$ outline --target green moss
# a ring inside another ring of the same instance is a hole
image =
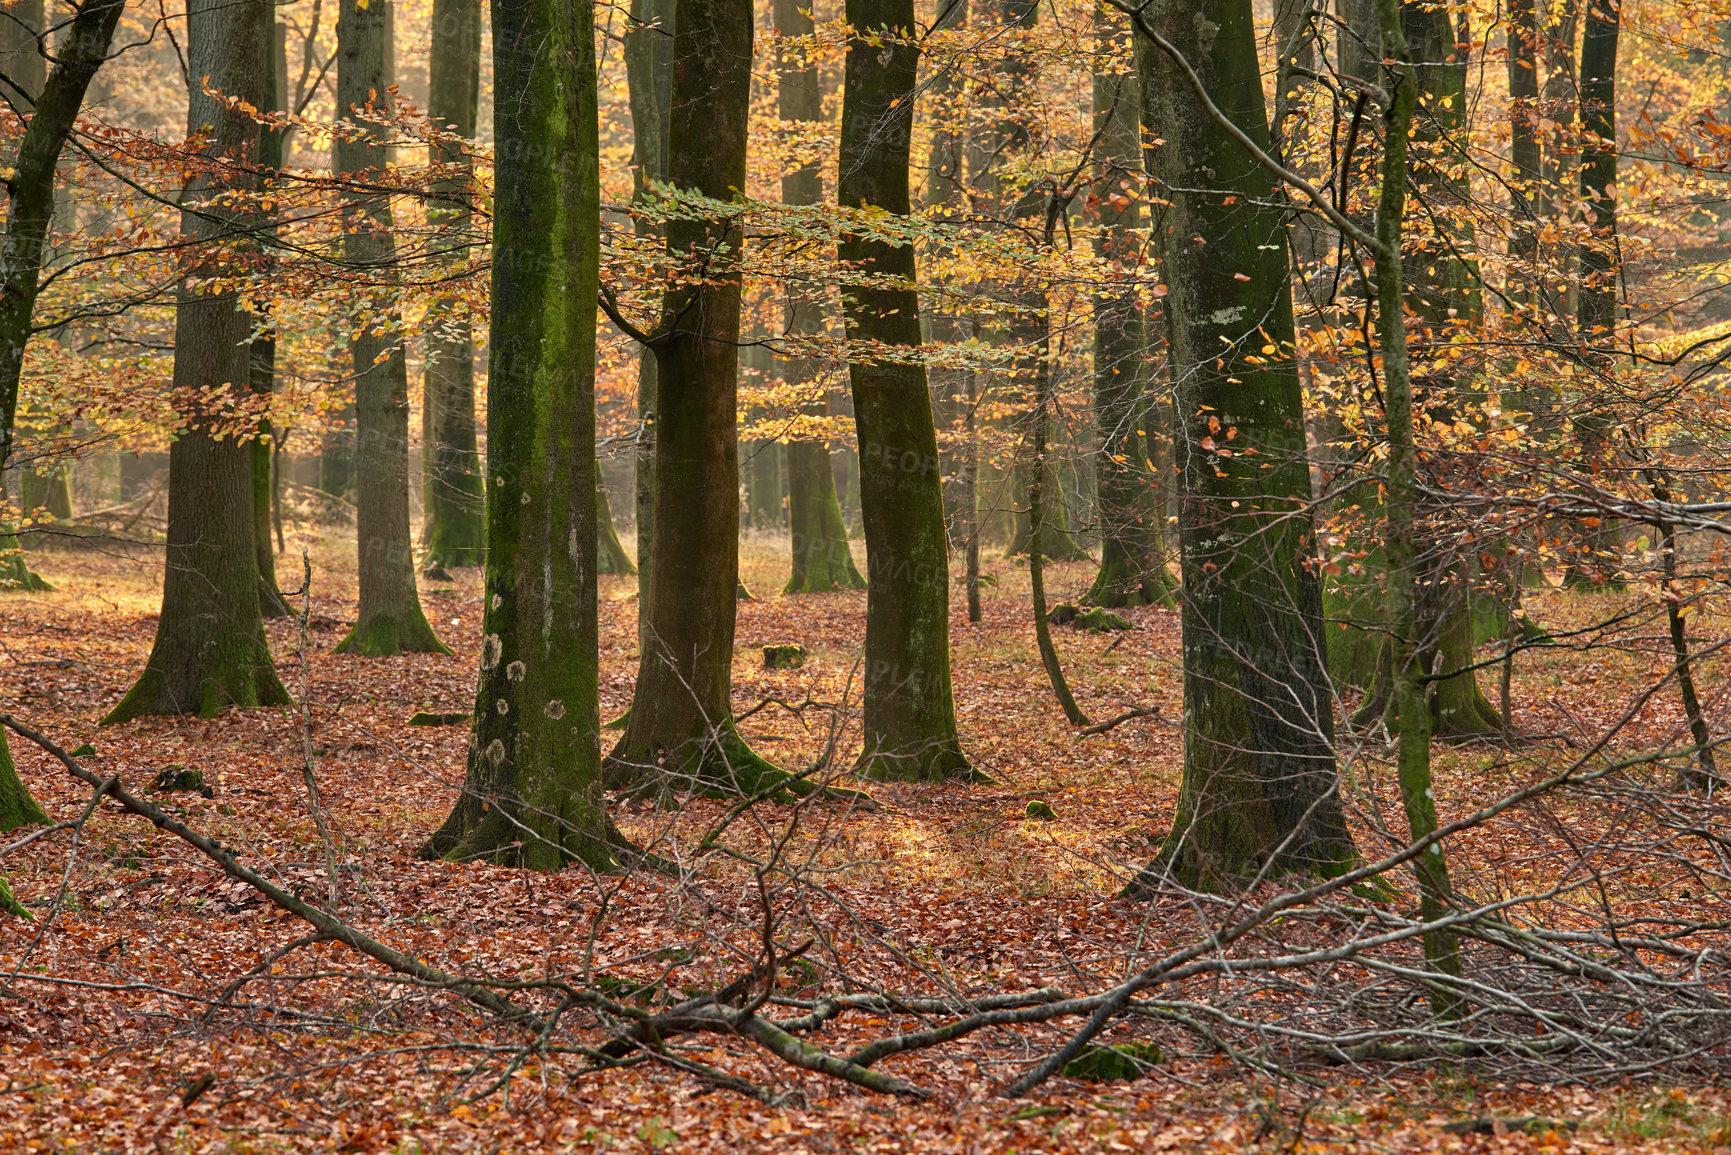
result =
[[[1127,1043],[1112,1045],[1089,1045],[1062,1068],[1062,1074],[1066,1077],[1092,1081],[1132,1081],[1142,1077],[1154,1066],[1163,1061],[1162,1053],[1156,1045],[1141,1043]]]

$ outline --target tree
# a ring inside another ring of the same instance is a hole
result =
[[[1615,119],[1616,73],[1621,7],[1618,0],[1587,0],[1581,36],[1578,107],[1582,143],[1578,177],[1580,197],[1591,236],[1578,247],[1578,277],[1576,293],[1576,329],[1591,366],[1603,370],[1611,361],[1605,349],[1614,343],[1617,321],[1618,264],[1613,258],[1618,248],[1616,194],[1618,161]],[[1598,588],[1621,588],[1623,581],[1617,569],[1620,534],[1616,518],[1597,517],[1582,526],[1580,550],[1565,572],[1566,584]],[[1591,399],[1573,423],[1584,465],[1594,474],[1603,473],[1610,459],[1614,419]]]
[[[153,649],[141,677],[102,722],[111,725],[143,715],[193,712],[208,717],[229,704],[245,707],[279,705],[290,701],[270,659],[260,612],[253,532],[250,436],[223,410],[207,409],[186,414],[170,451],[168,528],[162,602]],[[192,0],[187,17],[188,74],[207,79],[189,87],[188,136],[202,139],[201,157],[207,166],[188,183],[181,229],[190,241],[216,241],[252,224],[249,210],[224,199],[227,192],[252,188],[258,160],[259,126],[248,114],[228,105],[232,98],[258,109],[264,102],[270,6],[262,0]],[[175,393],[188,397],[229,386],[245,389],[251,378],[250,319],[236,292],[223,286],[222,274],[234,274],[233,260],[216,244],[197,247],[177,291],[174,373]]]
[[[630,25],[625,37],[625,57],[633,136],[634,201],[642,205],[652,199],[652,184],[667,179],[672,90],[674,37],[677,17],[677,0],[633,0]],[[657,357],[645,346],[639,353],[637,398],[639,429],[633,452],[635,479],[635,532],[637,547],[639,654],[651,650],[650,605],[655,483],[655,422],[657,399]],[[633,221],[639,236],[653,235],[656,227],[648,213],[637,213]]]
[[[949,661],[947,544],[936,433],[926,373],[919,361],[861,353],[849,359],[860,460],[860,492],[869,574],[864,662],[862,773],[878,778],[934,779],[970,774],[956,730]],[[918,53],[912,0],[847,0],[846,17],[849,26],[840,150],[839,203],[846,210],[882,212],[892,219],[910,214],[909,167]],[[863,230],[845,235],[838,252],[844,265],[875,278],[895,278],[895,286],[878,283],[844,288],[843,302],[849,340],[914,350],[922,343],[913,246]]]
[[[745,187],[753,28],[750,0],[680,0],[675,20],[667,180],[675,189],[711,198],[702,214],[681,214],[665,224],[668,253],[676,261],[705,263],[701,274],[665,293],[656,334],[637,334],[656,358],[655,466],[648,606],[639,606],[648,623],[632,703],[623,734],[606,761],[609,782],[662,784],[661,771],[749,792],[780,773],[748,749],[732,722],[731,673],[737,605],[739,529],[737,403],[741,297],[739,254],[744,239],[737,219],[723,207]]]
[[[449,653],[433,632],[419,603],[409,522],[407,365],[401,344],[392,332],[398,309],[387,291],[373,294],[351,340],[356,420],[356,521],[359,556],[359,605],[356,623],[335,652],[384,657],[409,651]],[[390,0],[343,0],[339,9],[337,104],[342,117],[364,121],[387,113],[393,100],[391,55],[393,8]],[[387,196],[356,189],[345,195],[343,258],[352,270],[387,278],[396,261],[392,211]],[[336,136],[334,168],[339,177],[363,174],[386,167],[387,151],[379,128],[358,125]]]
[[[474,566],[482,563],[485,537],[484,495],[475,416],[474,346],[465,305],[449,297],[433,306],[437,321],[427,339],[423,411],[427,465],[424,484],[426,568],[430,573],[448,567]],[[436,0],[432,13],[429,70],[429,116],[439,128],[462,140],[439,138],[430,147],[429,162],[453,170],[435,186],[440,197],[429,210],[439,215],[453,241],[452,264],[461,268],[467,261],[474,192],[473,155],[466,143],[475,137],[480,83],[481,0]]]
[[[1263,867],[1333,873],[1355,856],[1340,804],[1333,744],[1333,702],[1322,654],[1321,589],[1313,558],[1314,541],[1301,392],[1291,355],[1294,327],[1283,220],[1273,180],[1236,134],[1266,153],[1270,145],[1250,0],[1152,0],[1135,17],[1148,169],[1169,202],[1162,237],[1170,293],[1165,297],[1176,408],[1174,439],[1179,478],[1185,743],[1184,768],[1172,834],[1138,886],[1164,866],[1190,885],[1213,885]],[[1210,103],[1235,131],[1216,121]]]
[[[20,83],[33,112],[13,162],[4,235],[0,243],[0,468],[10,458],[25,348],[30,337],[49,224],[55,211],[55,168],[92,80],[107,57],[113,34],[124,7],[124,0],[87,0],[75,10],[67,39],[50,74],[32,88]],[[17,774],[4,733],[0,729],[0,832],[49,821]],[[0,559],[0,586],[11,580],[31,589],[30,575],[18,553]],[[16,78],[16,53],[6,61],[5,73]],[[0,535],[0,549],[15,548],[15,539]],[[16,104],[20,94],[8,93]]]
[[[1157,487],[1170,472],[1169,466],[1157,479],[1150,464],[1164,461],[1159,403],[1149,395],[1147,335],[1141,304],[1133,286],[1123,290],[1110,283],[1120,268],[1139,266],[1140,90],[1135,74],[1110,67],[1114,40],[1122,39],[1111,9],[1101,9],[1100,61],[1092,82],[1097,182],[1088,203],[1099,222],[1093,248],[1106,267],[1103,286],[1095,294],[1093,369],[1095,418],[1100,446],[1097,463],[1101,532],[1101,565],[1086,599],[1104,607],[1171,603],[1176,586],[1166,568],[1163,513]]]
[[[275,552],[272,545],[273,445],[271,422],[267,416],[258,422],[258,436],[249,442],[254,546],[258,577],[261,614],[268,618],[288,617],[291,612],[279,589],[275,568]],[[251,387],[254,393],[267,398],[275,391],[277,339],[268,319],[268,302],[255,302],[263,331],[251,341]],[[273,22],[267,29],[264,110],[285,112],[286,90],[285,26]],[[259,150],[260,179],[264,188],[279,179],[284,159],[284,129],[261,126]]]
[[[575,860],[598,870],[612,865],[614,843],[601,789],[599,737],[594,375],[600,208],[596,73],[592,8],[582,0],[493,0],[496,163],[487,415],[489,439],[486,563],[482,653],[464,791],[450,817],[421,850],[423,857],[483,858],[551,871]]]
[[[793,569],[784,592],[793,593],[865,588],[865,582],[854,565],[836,491],[831,459],[826,441],[801,439],[787,444],[788,495]],[[809,41],[794,49],[786,44],[794,38],[811,38],[815,28],[808,4],[802,11],[799,0],[774,0],[775,27],[782,41],[778,61],[779,115],[786,122],[821,122],[822,92]],[[814,161],[784,174],[781,182],[782,200],[789,205],[814,205],[822,202],[823,192],[820,168]],[[801,336],[822,333],[826,326],[821,302],[796,299],[790,289],[783,317],[787,332]],[[809,389],[817,389],[815,366],[805,357],[786,361],[788,378]],[[828,416],[827,395],[818,395],[806,406],[808,416]]]

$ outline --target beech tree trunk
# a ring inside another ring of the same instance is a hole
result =
[[[1152,38],[1157,33],[1196,70],[1214,103],[1260,149],[1270,145],[1250,0],[1152,0],[1135,19],[1148,166],[1169,203],[1163,240],[1171,291],[1166,298],[1177,415],[1174,437],[1180,476],[1179,522],[1183,576],[1184,770],[1173,828],[1160,857],[1131,888],[1141,890],[1164,865],[1189,886],[1220,886],[1265,866],[1316,873],[1337,873],[1356,856],[1340,805],[1333,742],[1333,704],[1323,657],[1320,584],[1316,573],[1301,390],[1289,351],[1294,331],[1283,217],[1272,178],[1208,113],[1181,69]]]
[[[677,0],[633,0],[624,51],[633,134],[634,201],[649,199],[651,182],[667,179],[673,71],[673,42],[677,17]],[[639,352],[637,400],[640,431],[634,449],[635,483],[635,533],[637,544],[639,655],[651,652],[650,609],[655,482],[655,444],[658,389],[657,358],[646,347]],[[639,236],[655,233],[658,226],[641,214],[634,221]]]
[[[484,634],[464,793],[449,819],[421,850],[422,857],[480,858],[555,872],[571,861],[606,870],[618,841],[607,819],[601,783],[599,741],[594,378],[600,210],[596,72],[592,7],[580,0],[493,0],[496,167],[487,415],[489,442]]]
[[[1109,284],[1095,293],[1093,366],[1095,414],[1099,446],[1097,469],[1101,528],[1101,565],[1086,600],[1105,607],[1172,603],[1176,585],[1166,568],[1163,515],[1157,488],[1171,472],[1156,478],[1149,463],[1166,456],[1161,445],[1162,406],[1150,395],[1147,330],[1137,293],[1114,291]],[[1134,74],[1111,67],[1113,41],[1122,42],[1123,14],[1104,8],[1097,15],[1104,34],[1097,37],[1103,62],[1093,79],[1097,179],[1088,204],[1100,227],[1093,246],[1113,278],[1119,268],[1134,269],[1141,264],[1140,143],[1140,85]]]
[[[791,441],[786,448],[792,574],[783,592],[794,593],[864,588],[865,583],[852,558],[835,486],[828,443],[820,440]],[[802,11],[801,0],[774,0],[775,29],[785,41],[777,66],[779,114],[783,121],[797,124],[822,122],[822,96],[817,69],[812,60],[814,24],[807,1]],[[793,206],[821,204],[823,193],[821,170],[814,162],[784,175],[781,182],[782,201]],[[787,332],[796,336],[822,333],[826,328],[822,301],[796,299],[790,290],[783,318]],[[785,378],[814,394],[805,411],[815,417],[829,416],[828,394],[819,383],[816,368],[807,358],[784,361]],[[786,48],[785,39],[807,38],[798,48]]]
[[[260,613],[254,541],[250,443],[222,434],[218,413],[189,413],[170,450],[168,527],[162,605],[151,655],[139,680],[102,722],[113,725],[142,715],[196,712],[206,717],[231,704],[244,707],[280,705],[290,701],[271,663]],[[251,381],[250,317],[233,291],[212,292],[188,283],[192,277],[208,280],[222,274],[219,254],[190,269],[177,294],[173,385],[181,397]],[[224,96],[263,106],[271,6],[263,0],[192,0],[187,17],[188,69]],[[196,175],[185,198],[203,209],[183,214],[182,233],[193,241],[221,237],[246,221],[225,218],[218,197],[228,188],[249,186],[258,161],[259,125],[195,84],[189,90],[188,133],[206,133],[208,157],[225,165],[214,175]]]
[[[947,546],[937,443],[925,366],[861,357],[852,358],[850,371],[860,458],[860,491],[868,564],[862,773],[883,778],[934,779],[971,773],[957,735],[950,677]],[[909,165],[918,54],[913,0],[848,0],[845,11],[850,33],[846,59],[838,199],[844,209],[874,208],[900,217],[910,214]],[[850,287],[843,291],[848,338],[911,348],[922,344],[914,249],[850,234],[839,245],[843,264],[877,277],[897,276],[906,288]]]
[[[335,651],[363,656],[387,656],[409,651],[449,653],[433,632],[419,603],[409,519],[408,482],[408,389],[406,359],[399,339],[389,331],[399,309],[387,292],[376,295],[350,343],[356,402],[356,522],[359,559],[359,603],[357,622]],[[339,9],[337,103],[340,116],[359,124],[388,111],[392,100],[391,33],[393,7],[390,0],[343,0]],[[343,254],[348,265],[388,279],[396,259],[391,206],[387,197],[365,192],[346,193]],[[387,151],[376,127],[358,139],[339,138],[334,149],[334,168],[339,175],[363,174],[387,167]]]
[[[669,254],[679,260],[700,252],[712,255],[703,283],[678,287],[664,298],[659,328],[651,347],[657,363],[654,500],[647,623],[633,699],[623,734],[605,763],[609,782],[664,789],[678,782],[749,793],[780,772],[750,751],[732,723],[731,676],[738,581],[739,488],[737,410],[741,290],[736,258],[744,239],[735,218],[670,220],[665,227]],[[675,23],[667,179],[673,186],[725,201],[745,187],[753,30],[750,0],[679,0]]]
[[[625,549],[612,519],[610,497],[597,459],[595,470],[595,481],[597,516],[598,573],[627,576],[635,575],[638,571]]]
[[[268,417],[259,421],[258,436],[249,442],[254,545],[258,576],[260,609],[265,618],[290,617],[290,610],[281,593],[277,582],[272,534],[273,484],[273,443],[271,422]],[[286,111],[286,62],[283,56],[285,25],[272,22],[266,29],[265,109],[273,111]],[[274,328],[267,327],[251,344],[251,387],[254,393],[268,398],[274,393],[277,345]],[[260,176],[266,187],[275,181],[284,161],[284,131],[261,128],[259,150]],[[268,318],[268,303],[260,301],[253,307]],[[262,256],[266,262],[275,260],[269,250]]]
[[[1611,360],[1608,351],[1615,339],[1618,288],[1616,187],[1618,167],[1615,121],[1616,73],[1621,7],[1617,0],[1586,0],[1580,50],[1579,118],[1582,140],[1578,190],[1592,238],[1578,246],[1577,329],[1582,346],[1594,350],[1589,359],[1595,367],[1608,370]],[[1622,588],[1619,560],[1621,534],[1618,519],[1603,517],[1581,524],[1578,554],[1566,573],[1566,584],[1596,588]],[[1573,421],[1583,465],[1596,476],[1611,466],[1613,415],[1600,409],[1593,397],[1580,400],[1584,412]],[[1601,479],[1600,484],[1615,489],[1615,481]]]
[[[423,485],[425,568],[430,571],[482,564],[485,540],[484,492],[475,415],[474,345],[466,304],[448,297],[433,305],[437,325],[428,331],[424,377],[425,471]],[[468,141],[475,137],[478,109],[482,0],[434,0],[431,28],[428,113],[434,122]],[[452,267],[468,264],[474,190],[472,153],[467,146],[441,143],[430,147],[430,163],[455,166],[456,172],[436,189],[442,196],[430,208],[447,228],[454,247]]]

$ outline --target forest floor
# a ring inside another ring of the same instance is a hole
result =
[[[365,959],[327,942],[303,947],[242,988],[226,988],[306,929],[147,824],[105,805],[71,847],[64,832],[10,854],[0,867],[37,921],[0,920],[0,1151],[769,1151],[773,1152],[1731,1150],[1731,1090],[1642,1080],[1611,1087],[1508,1081],[1494,1068],[1399,1065],[1326,1070],[1318,1087],[1269,1079],[1184,1043],[1137,1082],[1049,1081],[1028,1101],[996,1099],[994,1089],[1067,1036],[1062,1024],[886,1060],[884,1068],[934,1092],[924,1104],[893,1100],[776,1064],[749,1047],[711,1038],[703,1062],[798,1096],[799,1105],[769,1107],[655,1065],[571,1078],[585,1061],[572,1053],[535,1059],[482,1099],[520,1039],[443,997],[384,981]],[[871,786],[878,810],[765,804],[727,834],[746,853],[776,844],[831,869],[805,900],[854,981],[892,988],[1096,990],[1120,977],[1131,943],[1195,934],[1185,911],[1157,913],[1114,896],[1171,824],[1180,759],[1177,613],[1157,608],[1128,610],[1128,634],[1055,633],[1081,708],[1097,721],[1140,706],[1162,710],[1079,740],[1055,706],[1033,644],[1025,566],[991,557],[983,621],[972,625],[953,598],[954,687],[965,749],[997,785]],[[589,966],[613,990],[709,971],[723,979],[750,947],[758,901],[751,870],[711,860],[701,895],[661,876],[554,875],[416,860],[415,851],[448,812],[462,778],[466,728],[408,726],[416,710],[466,711],[472,703],[481,613],[477,573],[423,586],[424,605],[453,656],[333,657],[354,609],[353,542],[290,539],[279,563],[284,587],[298,586],[303,543],[313,561],[309,696],[319,789],[341,847],[344,918],[436,965],[506,976]],[[305,801],[299,719],[288,710],[149,719],[106,730],[95,724],[142,667],[153,637],[161,553],[38,553],[33,560],[57,591],[0,598],[0,703],[70,748],[93,743],[92,768],[142,792],[168,764],[200,769],[214,796],[156,794],[157,801],[312,898],[327,886],[319,839]],[[747,542],[734,671],[735,709],[742,714],[772,695],[805,710],[766,706],[741,723],[754,748],[785,767],[805,767],[836,739],[846,766],[849,680],[863,640],[864,593],[782,597],[786,542]],[[1665,657],[1656,646],[1523,658],[1512,685],[1517,724],[1533,732],[1566,733],[1624,708]],[[1544,748],[1439,747],[1437,797],[1445,818],[1542,769]],[[635,579],[606,577],[602,578],[602,717],[625,710],[635,670]],[[621,806],[624,833],[671,855],[686,852],[726,804],[694,799],[678,810]],[[90,792],[15,735],[10,744],[24,779],[53,818],[76,817]],[[1466,879],[1519,872],[1531,847],[1482,838],[1460,851]],[[1675,703],[1655,696],[1619,740],[1660,744],[1681,732]],[[1528,609],[1549,624],[1602,608],[1581,595],[1539,592]],[[283,680],[298,694],[297,623],[268,626]],[[1053,601],[1082,592],[1092,567],[1051,566]],[[765,671],[762,645],[805,645],[802,669]],[[862,1015],[826,1030],[826,1047],[884,1032]],[[1398,828],[1399,802],[1367,772],[1361,794]],[[1354,817],[1362,847],[1376,848],[1378,815]],[[1048,802],[1056,819],[1028,819],[1028,801]]]

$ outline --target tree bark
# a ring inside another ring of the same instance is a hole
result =
[[[419,602],[409,521],[408,482],[408,390],[406,361],[400,341],[393,336],[398,308],[388,289],[375,294],[351,341],[356,421],[356,523],[359,560],[359,604],[356,624],[335,651],[363,656],[388,656],[410,651],[448,653],[431,628]],[[343,0],[339,9],[337,103],[340,116],[359,124],[388,110],[393,99],[390,47],[393,6],[389,0]],[[382,282],[393,278],[396,255],[389,197],[358,191],[345,194],[343,258],[350,267]],[[376,127],[357,138],[339,137],[334,150],[334,169],[339,176],[364,174],[387,167],[387,150]]]
[[[225,412],[189,413],[170,450],[168,530],[162,604],[152,653],[138,682],[102,721],[111,725],[143,715],[194,712],[209,717],[225,706],[271,706],[290,701],[270,659],[259,608],[249,444],[222,427],[234,418]],[[206,281],[225,272],[220,251],[199,254],[176,295],[174,388],[182,397],[250,382],[250,319],[234,291],[212,292],[190,285],[192,276]],[[183,214],[182,233],[192,241],[220,238],[248,222],[220,203],[222,192],[252,186],[259,145],[258,123],[195,84],[189,90],[188,136],[203,134],[215,175],[195,175],[185,197],[196,208]],[[188,6],[188,70],[223,96],[262,106],[270,7],[262,0],[195,0]]]
[[[483,484],[475,416],[474,343],[466,305],[449,297],[434,304],[438,325],[429,332],[423,381],[427,468],[423,485],[425,568],[431,570],[478,565],[483,561],[486,529]],[[433,6],[429,66],[429,116],[438,125],[470,142],[475,136],[478,111],[482,0],[437,0]],[[446,227],[451,242],[453,270],[467,265],[472,227],[473,155],[467,144],[439,142],[431,146],[429,162],[456,168],[435,190],[441,197],[430,206]]]
[[[1507,79],[1510,102],[1511,156],[1513,171],[1510,187],[1515,226],[1509,249],[1516,267],[1511,271],[1510,300],[1530,306],[1538,296],[1533,289],[1536,271],[1530,266],[1537,253],[1537,227],[1533,204],[1540,176],[1541,157],[1537,131],[1539,85],[1537,61],[1538,31],[1534,0],[1510,0],[1507,39]]]
[[[1612,362],[1607,349],[1615,343],[1619,278],[1616,190],[1618,163],[1615,121],[1616,75],[1621,6],[1616,0],[1586,0],[1580,50],[1579,115],[1582,143],[1578,187],[1591,237],[1577,248],[1576,324],[1580,342],[1592,367],[1606,371]],[[1621,538],[1619,520],[1605,516],[1580,525],[1579,552],[1565,574],[1565,584],[1591,588],[1622,588],[1623,582],[1618,566]],[[1603,475],[1610,463],[1615,415],[1605,411],[1594,397],[1580,401],[1585,410],[1573,421],[1583,465],[1595,476]],[[1599,484],[1614,488],[1615,482],[1601,479]]]
[[[1403,219],[1410,168],[1409,143],[1419,91],[1435,92],[1413,65],[1403,27],[1411,13],[1399,0],[1379,0],[1378,7],[1384,52],[1391,60],[1385,74],[1392,101],[1385,118],[1385,146],[1376,222],[1375,281],[1378,344],[1382,359],[1388,446],[1384,546],[1387,557],[1387,617],[1392,626],[1393,703],[1398,727],[1397,776],[1413,842],[1431,836],[1438,828],[1430,766],[1430,712],[1421,678],[1424,620],[1419,608],[1416,524],[1420,513],[1413,425],[1414,391],[1408,356],[1406,316],[1411,290],[1403,275]],[[1421,918],[1431,922],[1446,913],[1452,887],[1441,842],[1434,843],[1413,863],[1421,894]],[[1444,974],[1460,975],[1460,964],[1454,932],[1440,929],[1423,937],[1426,959]],[[1455,1002],[1445,989],[1433,988],[1431,1002],[1437,1013],[1447,1013]],[[1435,50],[1434,38],[1420,38],[1420,52]]]
[[[1140,266],[1140,88],[1136,75],[1111,67],[1114,43],[1122,43],[1123,15],[1104,7],[1095,16],[1102,24],[1097,40],[1102,62],[1092,79],[1094,127],[1097,138],[1096,181],[1087,205],[1099,223],[1094,242],[1095,253],[1107,266],[1107,284],[1094,294],[1093,384],[1099,450],[1097,468],[1102,562],[1086,600],[1106,607],[1173,603],[1176,585],[1167,570],[1162,511],[1157,488],[1166,476],[1155,477],[1149,463],[1165,456],[1160,442],[1160,407],[1149,391],[1147,327],[1136,292],[1114,291],[1109,282],[1120,268]]]
[[[950,677],[947,546],[936,435],[926,372],[921,363],[878,360],[862,354],[851,359],[850,370],[860,457],[860,495],[867,547],[868,575],[862,773],[882,778],[933,779],[971,774],[957,735]],[[846,17],[850,30],[846,59],[838,199],[844,210],[869,208],[905,218],[911,211],[908,174],[918,56],[913,0],[847,0]],[[896,277],[906,287],[847,287],[843,296],[848,339],[913,349],[922,344],[914,249],[851,233],[839,245],[842,263],[876,277]]]
[[[607,819],[601,783],[599,741],[594,377],[600,210],[596,73],[592,8],[581,0],[493,0],[496,167],[487,415],[489,440],[484,636],[464,792],[449,819],[421,850],[422,857],[480,858],[554,872],[571,861],[606,870],[618,841]]]
[[[864,588],[865,583],[852,558],[835,486],[828,444],[819,440],[791,441],[786,448],[792,572],[784,593],[821,592]],[[800,0],[774,0],[775,28],[784,43],[778,61],[778,111],[782,121],[797,124],[822,122],[822,95],[817,68],[812,60],[814,25],[808,3],[802,11]],[[781,182],[782,202],[792,205],[817,205],[824,199],[819,165],[812,162],[784,175]],[[823,301],[797,299],[790,290],[784,311],[785,330],[796,337],[823,333],[826,327]],[[787,379],[814,394],[806,409],[808,416],[829,416],[828,397],[809,358],[793,358],[783,363]],[[786,40],[806,38],[799,48],[786,47]]]
[[[290,610],[279,589],[272,538],[273,452],[272,425],[267,415],[259,421],[258,436],[249,442],[254,547],[258,575],[260,610],[265,618],[290,617]],[[268,301],[254,301],[254,308],[264,321],[262,334],[252,341],[250,385],[254,394],[269,398],[275,391],[277,341],[274,328],[268,322]],[[286,71],[282,64],[284,25],[272,22],[267,28],[264,110],[284,111],[286,94],[280,85]],[[259,162],[261,185],[266,188],[277,179],[284,160],[284,130],[260,127]],[[266,262],[274,261],[274,253],[268,250],[262,256]]]
[[[1332,698],[1323,659],[1320,585],[1316,571],[1301,392],[1291,354],[1294,326],[1282,215],[1271,176],[1209,114],[1182,69],[1152,38],[1157,33],[1194,68],[1213,103],[1261,149],[1270,147],[1250,0],[1153,0],[1135,20],[1148,167],[1170,201],[1163,244],[1171,290],[1166,299],[1178,422],[1173,435],[1180,475],[1185,757],[1177,814],[1160,859],[1187,885],[1218,886],[1267,866],[1316,873],[1337,873],[1356,856],[1339,799],[1333,740]],[[1141,891],[1160,869],[1156,863],[1131,888]]]
[[[677,17],[677,0],[633,0],[630,26],[625,38],[628,94],[633,127],[633,153],[634,201],[641,203],[651,198],[651,182],[667,180],[673,69],[673,43]],[[657,358],[646,347],[639,352],[637,397],[639,430],[634,450],[635,480],[635,533],[637,545],[639,655],[652,651],[650,594],[654,529],[655,445],[658,386]],[[634,218],[638,236],[655,234],[657,227],[644,213]]]
[[[632,576],[637,574],[637,569],[624,548],[612,518],[610,497],[597,459],[595,470],[595,481],[597,516],[598,573],[611,575]]]
[[[750,751],[732,725],[731,676],[738,587],[739,490],[737,404],[741,295],[738,255],[744,239],[736,218],[721,213],[696,219],[671,219],[665,226],[669,254],[675,261],[707,260],[704,280],[666,292],[653,352],[657,363],[654,492],[647,635],[625,731],[605,763],[609,782],[663,789],[680,782],[751,793],[780,772]],[[750,0],[679,0],[675,23],[668,160],[668,183],[725,203],[745,188],[753,28]]]

